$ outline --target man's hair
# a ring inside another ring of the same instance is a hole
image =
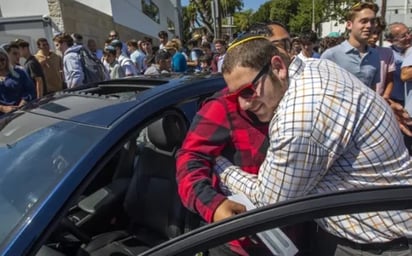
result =
[[[316,43],[317,39],[317,36],[315,32],[311,31],[307,31],[307,32],[302,33],[299,38],[300,43],[303,44],[307,44],[312,43],[312,44]]]
[[[12,48],[17,49],[19,49],[19,45],[15,42],[11,42],[3,46],[4,50],[8,51],[6,52],[9,53],[10,53]]]
[[[208,64],[206,65],[211,65],[212,57],[207,55],[203,55],[199,58],[199,62],[205,62]]]
[[[47,43],[48,45],[48,40],[45,38],[38,38],[36,42],[37,46],[39,47],[41,43]]]
[[[404,23],[400,22],[394,22],[390,24],[389,24],[386,29],[384,35],[385,39],[388,40],[393,40],[395,37],[392,32],[393,28],[393,27],[398,26],[403,26],[407,27]]]
[[[272,57],[276,55],[279,56],[279,52],[276,47],[268,40],[262,36],[249,35],[234,41],[229,48],[226,53],[222,68],[222,74],[231,73],[236,66],[239,66],[247,68],[251,68],[257,70],[261,69],[271,61]]]
[[[155,56],[155,60],[157,64],[158,63],[162,60],[166,60],[171,58],[172,57],[170,53],[168,51],[164,50],[160,50]]]
[[[103,51],[104,54],[108,54],[109,53],[115,55],[116,55],[116,50],[113,46],[109,45],[110,46],[106,46]]]
[[[73,38],[68,34],[64,33],[62,34],[56,35],[53,39],[53,41],[57,42],[61,44],[61,43],[65,42],[69,48],[70,47],[73,46]]]
[[[358,12],[362,11],[364,9],[371,9],[376,14],[379,10],[379,9],[378,5],[372,2],[360,2],[356,3],[350,7],[346,14],[346,21],[353,21],[353,20]]]
[[[214,44],[220,44],[224,46],[226,45],[226,41],[222,39],[215,39],[214,42]]]
[[[29,43],[26,41],[22,39],[16,39],[15,42],[20,48],[24,48],[29,47]]]
[[[168,33],[167,32],[162,30],[162,31],[159,32],[158,35],[159,38],[168,38]]]
[[[386,27],[386,23],[384,18],[380,16],[378,17],[376,17],[376,25],[375,23],[376,28],[380,29],[381,33],[383,31],[385,31]]]
[[[132,39],[126,42],[127,47],[128,46],[131,46],[137,49],[138,49],[138,42],[134,39]]]

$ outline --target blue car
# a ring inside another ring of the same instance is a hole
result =
[[[176,191],[175,170],[175,154],[187,132],[192,119],[204,100],[226,85],[220,75],[195,75],[152,78],[139,78],[112,80],[79,89],[64,91],[42,99],[5,116],[0,119],[0,221],[0,255],[109,255],[116,252],[137,254],[183,233],[189,227],[188,222],[192,215],[181,204]]]

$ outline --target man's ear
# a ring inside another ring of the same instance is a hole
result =
[[[271,62],[272,71],[279,77],[279,79],[283,80],[287,79],[288,69],[287,65],[284,63],[283,59],[279,56],[276,55],[272,57]]]
[[[352,25],[353,25],[352,21],[348,20],[347,22],[346,20],[346,29],[350,31],[352,29]]]

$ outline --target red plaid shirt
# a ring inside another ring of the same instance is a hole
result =
[[[218,156],[222,155],[246,172],[257,174],[260,165],[264,160],[269,143],[267,135],[268,131],[268,123],[262,124],[256,118],[241,110],[238,104],[227,100],[223,95],[227,93],[227,88],[215,94],[210,100],[205,103],[194,118],[193,122],[182,146],[178,153],[177,160],[177,177],[179,194],[184,205],[193,211],[199,213],[208,223],[212,222],[214,212],[219,205],[227,197],[219,191],[217,179],[213,172],[214,159]]]

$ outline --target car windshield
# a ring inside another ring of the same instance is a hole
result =
[[[0,218],[2,222],[0,226],[0,245],[4,242],[13,232],[30,220],[30,213],[42,204],[51,190],[55,189],[65,176],[79,161],[82,157],[104,134],[106,130],[90,126],[85,126],[74,122],[70,122],[38,116],[27,114],[23,117],[0,121],[0,161],[2,166],[0,170]]]

